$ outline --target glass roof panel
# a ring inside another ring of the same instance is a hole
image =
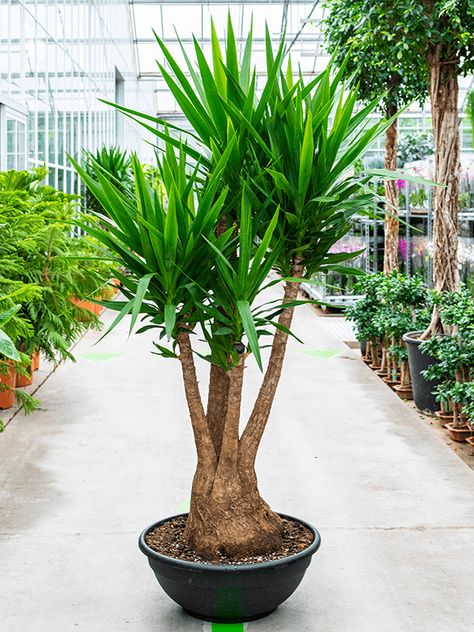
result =
[[[158,112],[167,113],[176,112],[176,104],[160,75],[156,61],[167,67],[166,60],[154,38],[153,30],[162,38],[182,69],[188,74],[184,58],[176,34],[177,32],[189,57],[194,61],[193,36],[198,39],[207,57],[211,60],[211,17],[214,23],[219,39],[223,43],[227,29],[227,18],[230,11],[239,53],[242,54],[248,32],[253,24],[253,64],[256,68],[262,85],[266,67],[265,48],[265,24],[267,24],[272,38],[276,46],[285,30],[287,42],[291,45],[292,64],[295,71],[299,66],[304,74],[313,75],[321,70],[327,62],[327,57],[321,47],[321,39],[319,33],[319,22],[323,14],[318,2],[268,0],[253,0],[249,2],[212,0],[193,2],[186,0],[131,0],[131,9],[134,22],[136,47],[140,77],[156,81]]]

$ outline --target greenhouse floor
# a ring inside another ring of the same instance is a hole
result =
[[[323,542],[303,582],[291,599],[266,619],[227,629],[254,632],[471,632],[474,599],[474,473],[423,422],[380,381],[340,339],[344,324],[317,317],[309,306],[299,310],[294,331],[306,341],[304,347],[291,340],[281,385],[257,466],[262,493],[275,509],[307,519],[320,529]],[[162,593],[137,546],[138,532],[156,519],[186,510],[195,458],[177,362],[151,355],[151,335],[134,336],[127,340],[126,322],[96,346],[99,333],[90,331],[75,348],[77,362],[60,366],[37,391],[44,409],[28,417],[18,413],[0,437],[0,625],[1,632],[196,632],[226,629],[189,618]],[[259,372],[249,361],[247,394],[254,395]]]

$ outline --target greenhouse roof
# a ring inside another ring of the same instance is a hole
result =
[[[154,30],[185,69],[185,64],[180,47],[178,36],[188,55],[193,58],[193,35],[207,52],[211,50],[211,15],[219,38],[223,41],[227,28],[227,18],[230,13],[234,27],[237,45],[241,55],[251,25],[253,25],[253,60],[258,76],[265,76],[265,22],[268,27],[273,40],[278,43],[286,31],[286,39],[291,50],[291,58],[294,69],[299,67],[304,75],[311,76],[317,74],[326,64],[328,56],[324,53],[320,31],[320,23],[323,13],[320,1],[306,2],[298,0],[253,0],[245,3],[240,0],[193,2],[186,0],[130,0],[139,75],[140,79],[151,79],[157,82],[158,111],[171,113],[176,111],[174,100],[160,76],[157,61],[166,66],[163,54],[155,41]]]

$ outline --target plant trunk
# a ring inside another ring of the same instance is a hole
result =
[[[385,180],[384,185],[385,190],[386,210],[389,212],[385,214],[384,225],[384,274],[389,274],[394,270],[398,270],[398,252],[399,232],[398,209],[398,194],[395,180]],[[384,168],[390,170],[396,170],[397,166],[397,131],[398,123],[396,119],[386,131],[385,142],[385,151]],[[389,118],[395,115],[397,110],[395,106],[391,106],[387,108],[387,115]]]
[[[224,429],[224,423],[226,418],[230,383],[228,371],[216,365],[211,364],[210,372],[207,411],[207,421],[216,454],[220,454]]]
[[[245,472],[256,485],[256,478],[254,469],[257,452],[268,420],[278,384],[280,379],[287,345],[288,335],[284,330],[276,329],[269,361],[259,393],[247,425],[242,435],[239,446],[239,453],[240,461]],[[301,282],[286,282],[283,303],[291,302],[297,299]],[[281,312],[278,323],[286,329],[290,329],[293,317],[294,307],[288,307]],[[301,278],[304,270],[299,259],[294,262],[290,275],[294,278]]]
[[[435,165],[434,180],[441,185],[434,188],[434,196],[433,209],[434,213],[433,232],[433,285],[435,290],[441,292],[458,290],[460,282],[458,266],[458,213],[460,164],[458,108],[458,63],[456,59],[447,59],[446,51],[440,46],[435,46],[429,51],[428,60],[430,71],[430,91],[433,133],[435,144]],[[433,335],[441,330],[439,314],[435,308],[428,331],[423,336]]]
[[[282,520],[260,496],[255,473],[255,458],[269,415],[281,373],[288,335],[285,330],[290,328],[295,307],[288,307],[280,314],[279,323],[284,329],[276,330],[269,362],[254,408],[244,431],[239,439],[240,410],[244,370],[244,354],[238,365],[226,371],[213,366],[211,370],[207,417],[204,412],[198,386],[189,334],[183,333],[177,336],[186,394],[198,455],[198,460],[192,488],[191,505],[184,535],[188,546],[205,558],[215,560],[221,554],[243,558],[276,550],[280,547],[282,538]],[[300,282],[287,282],[283,302],[287,303],[297,299]],[[292,277],[301,278],[303,273],[301,262],[297,260],[291,270]]]
[[[280,519],[260,497],[256,483],[251,476],[247,476],[239,461],[239,426],[244,367],[244,359],[242,356],[241,363],[227,372],[228,383],[226,413],[224,419],[219,458],[213,470],[200,465],[199,461],[193,485],[190,511],[185,530],[186,544],[203,556],[213,560],[221,554],[244,557],[274,550],[280,546],[282,528]],[[206,480],[206,485],[202,487],[202,480]]]

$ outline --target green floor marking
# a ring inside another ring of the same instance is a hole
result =
[[[179,504],[179,505],[177,509],[179,513],[184,513],[189,512],[190,508],[190,500],[188,499],[184,500]]]
[[[242,623],[227,624],[217,623],[212,623],[212,632],[244,632],[244,624]]]
[[[318,358],[323,359],[329,359],[337,356],[342,353],[342,349],[310,349],[306,350],[298,350],[298,352]]]
[[[89,352],[91,353],[82,354],[82,357],[88,360],[96,362],[105,361],[119,356],[124,355],[124,352]]]

